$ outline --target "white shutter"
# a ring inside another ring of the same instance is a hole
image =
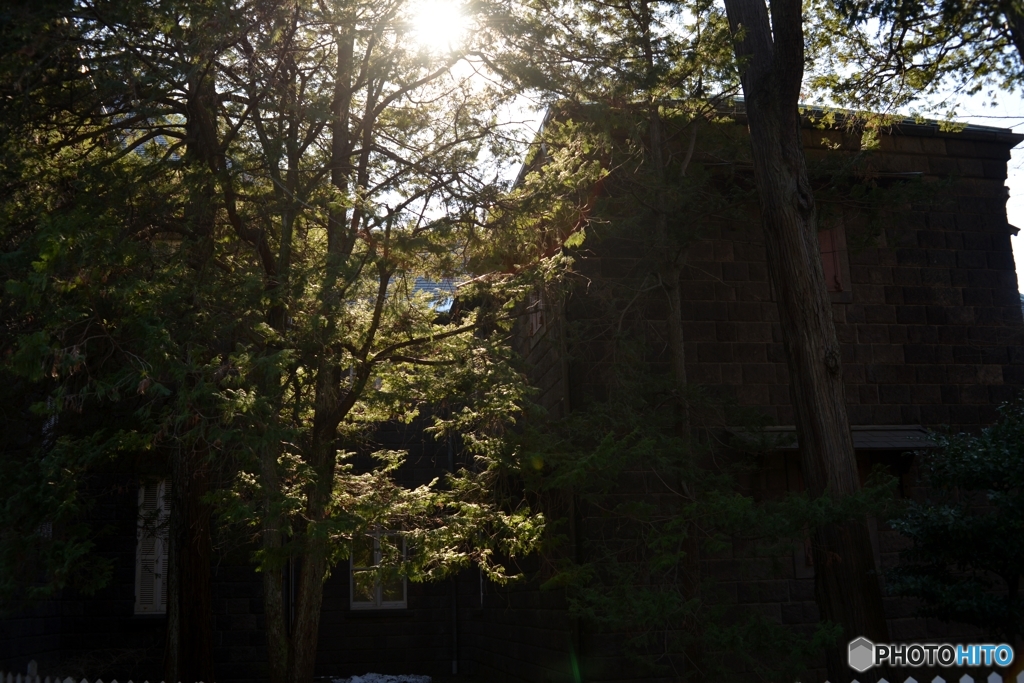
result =
[[[156,609],[157,613],[166,614],[167,606],[169,542],[169,525],[171,486],[170,481],[162,479],[159,483],[158,496],[158,520],[159,524],[156,535],[157,537],[155,566],[157,571]]]
[[[167,524],[169,512],[169,488],[165,480],[143,482],[140,486],[138,499],[139,511],[137,529],[136,575],[136,598],[134,610],[136,614],[166,614],[167,539],[168,535]]]

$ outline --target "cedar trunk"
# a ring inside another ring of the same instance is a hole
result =
[[[173,466],[169,537],[168,588],[168,619],[164,660],[165,679],[169,681],[214,681],[212,659],[212,600],[210,566],[211,558],[211,508],[203,499],[209,488],[209,469],[201,453],[189,449],[178,453]]]
[[[294,616],[285,611],[283,572],[276,562],[264,569],[264,602],[267,615],[268,651],[272,683],[310,683],[315,669],[324,581],[328,572],[328,540],[317,526],[325,521],[333,489],[337,458],[337,428],[364,386],[369,370],[363,371],[346,393],[341,390],[341,371],[335,359],[326,359],[318,366],[315,411],[306,460],[317,476],[307,489],[307,504],[303,515],[308,527],[298,530],[299,569],[294,595],[289,596],[289,605],[294,605]],[[343,195],[347,192],[354,168],[351,160],[355,134],[349,126],[353,90],[352,81],[354,38],[347,34],[336,35],[337,54],[331,127],[331,184]],[[332,207],[328,217],[328,242],[327,267],[322,289],[323,313],[329,327],[324,337],[329,337],[334,323],[332,313],[340,305],[338,281],[343,265],[354,247],[357,231],[355,218],[349,223],[347,209]],[[281,559],[285,539],[281,530],[285,521],[273,508],[273,493],[267,493],[262,547],[269,553]],[[262,477],[269,492],[279,492],[280,484],[276,470],[277,453],[273,448],[263,454]],[[291,240],[291,232],[282,235],[282,242]],[[282,252],[291,247],[282,243]]]
[[[283,560],[282,552],[283,536],[282,529],[284,522],[279,511],[275,509],[272,492],[278,492],[280,484],[276,469],[277,463],[277,448],[272,444],[265,444],[261,457],[261,475],[267,491],[264,498],[263,547],[268,559],[262,568],[268,652],[269,677],[270,683],[287,683],[290,646],[288,615],[285,610]]]
[[[776,293],[804,479],[811,495],[845,496],[859,490],[859,478],[847,414],[839,348],[819,252],[814,199],[803,152],[798,101],[803,71],[803,32],[800,0],[771,0],[771,23],[764,0],[726,0],[727,14],[736,39],[735,49],[742,68],[742,80],[753,154],[755,180],[759,193],[769,272]],[[846,642],[862,635],[880,643],[889,640],[880,588],[865,518],[852,521],[824,526],[814,533],[815,596],[822,619],[842,625],[843,634],[838,644],[826,652],[829,679],[836,683],[852,678],[846,660]],[[860,681],[877,680],[877,668],[857,677]]]
[[[211,528],[211,507],[203,499],[210,489],[211,473],[206,451],[182,444],[173,455],[169,535],[167,628],[164,657],[165,679],[169,681],[213,681],[212,653]],[[188,83],[185,164],[195,172],[208,167],[217,147],[211,110],[214,95],[213,84],[208,78],[193,77]],[[212,258],[215,215],[213,200],[215,191],[210,178],[204,178],[189,188],[189,201],[186,214],[195,238],[189,243],[191,267],[200,272]]]
[[[303,541],[303,550],[295,597],[295,615],[292,632],[289,683],[311,683],[314,673],[324,584],[328,570],[328,540],[323,529],[318,527],[327,519],[335,478],[337,457],[337,429],[340,418],[351,406],[354,396],[365,384],[365,376],[352,388],[352,392],[342,399],[339,383],[340,372],[334,364],[327,362],[320,365],[318,376],[316,406],[307,461],[316,472],[316,479],[307,486],[307,502],[304,515],[307,523]]]

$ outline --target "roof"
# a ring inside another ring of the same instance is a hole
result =
[[[417,293],[421,292],[425,292],[437,298],[449,298],[455,295],[456,286],[454,280],[445,278],[440,281],[435,281],[421,276],[415,278],[413,291]]]
[[[855,450],[894,450],[907,451],[936,447],[935,443],[929,436],[928,430],[920,425],[853,425],[851,429]],[[765,427],[757,432],[740,428],[729,428],[730,433],[744,441],[759,441],[772,450],[791,451],[799,449],[795,425]]]
[[[965,126],[957,131],[943,129],[949,123],[932,120],[915,119],[907,117],[900,120],[887,129],[888,134],[922,137],[937,137],[970,141],[978,141],[1000,143],[1011,149],[1024,140],[1024,134],[1014,133],[1013,129],[972,124],[954,124]],[[719,105],[720,114],[734,117],[738,123],[746,123],[746,111],[744,98],[735,96],[731,101]],[[834,109],[829,111],[819,107],[800,104],[804,126],[813,126],[812,119],[816,117],[823,117],[828,113],[837,114],[841,117],[854,113],[849,110]],[[557,114],[556,107],[548,106],[537,134],[539,138],[544,129]],[[531,167],[524,160],[514,182],[515,187],[521,185]],[[587,108],[588,104],[583,102],[580,106]]]
[[[907,117],[899,120],[887,129],[890,134],[894,134],[924,137],[938,137],[997,142],[1004,143],[1012,147],[1024,140],[1024,134],[1014,133],[1012,129],[1006,128],[973,124],[962,124],[956,121],[946,122],[935,120]],[[842,117],[857,113],[851,110],[835,109],[827,109],[812,105],[800,104],[805,125],[813,125],[810,119],[823,117],[829,113]],[[735,117],[738,120],[746,120],[746,105],[743,97],[735,97],[728,101],[719,104],[718,109],[721,114]],[[548,107],[541,125],[541,131],[555,115],[555,107]],[[963,127],[958,130],[943,130],[951,124]]]
[[[413,289],[413,293],[425,293],[430,296],[434,309],[438,311],[448,311],[451,307],[456,295],[456,284],[454,280],[446,278],[439,281],[435,281],[425,277],[419,276],[415,278]]]
[[[1013,129],[972,124],[965,124],[907,117],[899,120],[887,129],[888,134],[893,134],[920,137],[938,137],[977,141],[984,141],[1002,143],[1011,148],[1024,140],[1024,134],[1014,133]],[[845,116],[855,112],[837,109],[830,110],[808,105],[800,105],[806,125],[811,125],[811,119],[825,116],[829,113]],[[739,119],[744,119],[746,110],[743,98],[734,98],[732,114]],[[958,130],[942,130],[951,123],[963,127]]]

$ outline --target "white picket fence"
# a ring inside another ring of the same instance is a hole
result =
[[[4,677],[4,672],[0,672],[0,682],[7,683],[90,683],[87,679],[83,678],[80,682],[76,682],[73,678],[69,677],[62,679],[58,676],[52,677],[48,676],[44,677],[36,676],[31,676],[19,674],[15,675],[9,672],[6,673],[6,677]],[[95,683],[104,683],[101,679],[97,679]],[[115,678],[109,683],[118,683]],[[127,683],[133,683],[130,679]]]
[[[71,677],[50,676],[42,677],[38,675],[38,666],[35,660],[31,660],[28,665],[26,674],[8,672],[0,671],[0,683],[90,683],[85,677],[80,681],[76,681]],[[101,679],[97,679],[94,683],[104,683]],[[109,683],[118,683],[116,679],[112,679]],[[133,683],[130,679],[127,683]],[[143,683],[150,683],[146,681]]]
[[[987,678],[977,680],[977,683],[1004,683],[1003,677],[995,672],[991,672]],[[950,683],[976,683],[975,679],[969,675],[964,674],[958,681],[950,681]],[[939,676],[935,676],[929,683],[947,683],[945,679]],[[1024,683],[1024,672],[1020,672],[1014,679],[1016,683]],[[919,683],[913,676],[906,678],[903,683]],[[887,679],[881,678],[878,683],[888,683]],[[855,679],[850,683],[859,683]],[[1013,683],[1013,681],[1008,680],[1007,683]]]
[[[76,681],[70,677],[66,677],[62,679],[58,676],[50,677],[52,676],[41,677],[38,675],[32,676],[25,674],[16,674],[0,671],[0,683],[90,683],[85,677],[80,681]],[[103,679],[97,679],[94,683],[104,683]],[[115,678],[108,683],[118,683]],[[130,679],[127,683],[133,683]],[[146,681],[143,683],[150,683]]]
[[[66,677],[62,679],[58,676],[53,677],[49,676],[41,677],[37,674],[36,662],[34,660],[29,663],[27,674],[17,674],[0,671],[0,683],[91,683],[84,678],[76,682],[72,677]],[[986,678],[977,680],[969,675],[963,675],[956,681],[950,681],[949,683],[1004,683],[1003,676],[993,671]],[[1006,681],[1006,683],[1024,683],[1024,672],[1020,672],[1013,681]],[[947,683],[944,678],[936,675],[929,683]],[[920,683],[912,676],[905,679],[904,683]],[[878,683],[888,683],[887,679],[881,678]],[[94,683],[104,683],[101,679],[97,679]],[[117,683],[115,678],[109,683]],[[855,678],[851,683],[859,683]],[[130,679],[127,683],[133,683]]]

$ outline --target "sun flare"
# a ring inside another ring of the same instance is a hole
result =
[[[434,52],[454,49],[462,40],[467,32],[468,20],[462,11],[464,3],[457,0],[415,0],[411,3],[410,12],[411,34],[416,43]]]

